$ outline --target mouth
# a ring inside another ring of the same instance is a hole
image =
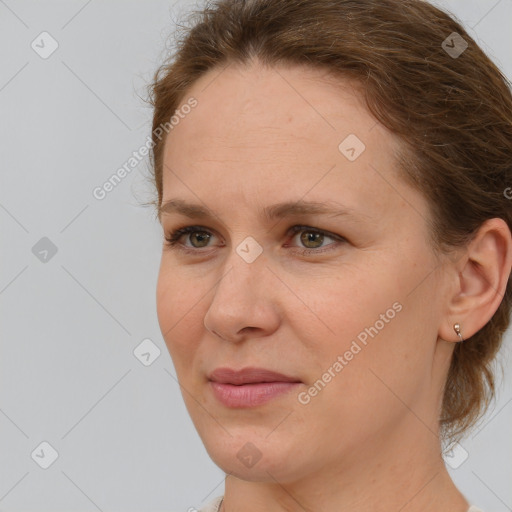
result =
[[[241,385],[259,383],[282,382],[293,382],[300,383],[300,379],[273,371],[262,368],[249,367],[239,370],[224,367],[222,368],[218,368],[211,372],[208,377],[210,381],[217,382],[223,384]]]
[[[298,378],[262,368],[251,367],[240,370],[235,370],[225,367],[216,369],[208,375],[210,388],[218,401],[227,407],[236,408],[253,407],[267,402],[289,391],[303,383]]]

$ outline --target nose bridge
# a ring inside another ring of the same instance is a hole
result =
[[[265,331],[272,330],[277,324],[276,313],[271,304],[272,300],[269,294],[269,288],[265,282],[272,274],[268,269],[266,259],[263,254],[263,249],[255,240],[248,237],[233,247],[225,263],[225,270],[214,288],[212,299],[204,319],[205,328],[227,339],[232,339],[245,327],[259,328]]]
[[[257,285],[262,281],[264,273],[268,272],[265,259],[263,256],[263,247],[251,236],[245,238],[231,249],[226,265],[227,269],[223,274],[219,281],[215,291],[215,297],[224,293],[225,289],[229,294],[236,293],[239,297],[243,296],[257,294]]]

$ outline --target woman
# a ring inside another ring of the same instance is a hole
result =
[[[187,408],[210,457],[227,474],[224,494],[211,501],[203,511],[341,511],[465,512],[477,510],[455,486],[445,467],[441,451],[470,430],[493,396],[495,380],[490,368],[509,322],[511,306],[512,204],[506,192],[512,184],[512,99],[509,83],[458,22],[434,6],[419,0],[219,0],[198,13],[180,41],[175,55],[158,70],[151,88],[154,109],[152,161],[157,198],[155,202],[165,238],[157,289],[158,321],[175,367]]]

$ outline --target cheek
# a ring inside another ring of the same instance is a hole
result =
[[[312,339],[321,347],[325,348],[317,353],[325,352],[330,345],[336,351],[348,349],[351,341],[359,336],[362,342],[369,337],[368,330],[377,323],[378,331],[382,330],[399,315],[400,304],[396,304],[401,297],[396,288],[396,279],[392,282],[388,282],[388,272],[372,271],[371,266],[353,265],[348,265],[337,271],[339,277],[331,278],[328,282],[322,281],[307,294],[307,304],[316,314],[319,321],[317,322],[328,335],[328,339],[312,334]],[[305,327],[312,318],[312,315],[295,317],[302,318]],[[382,314],[385,320],[380,320]]]
[[[315,363],[308,375],[311,384],[330,370],[337,375],[345,374],[345,378],[333,379],[333,387],[343,386],[354,397],[360,396],[363,403],[366,395],[379,391],[390,394],[378,380],[379,376],[386,382],[399,388],[412,387],[427,376],[432,363],[432,353],[436,340],[435,313],[427,304],[435,300],[433,283],[427,280],[422,284],[423,289],[411,294],[412,289],[424,278],[429,269],[419,272],[419,266],[408,263],[397,256],[383,268],[370,265],[359,268],[355,266],[345,269],[344,276],[331,281],[318,292],[308,295],[308,303],[322,321],[315,324],[321,328],[315,332],[311,327],[312,315],[297,316],[302,324],[300,331],[304,333]],[[368,388],[368,393],[361,392]]]
[[[424,306],[423,301],[412,296],[400,299],[400,308],[390,310],[386,301],[367,305],[371,313],[360,309],[359,317],[368,319],[362,327],[356,323],[351,325],[351,332],[332,350],[325,362],[324,373],[337,359],[338,355],[342,356],[342,367],[325,395],[325,399],[330,406],[326,410],[332,411],[337,421],[344,421],[348,414],[355,424],[362,425],[368,420],[368,413],[373,417],[373,422],[382,426],[407,413],[432,384],[432,367],[436,336],[432,324],[428,320],[432,314]],[[384,313],[384,321],[379,315]]]
[[[298,407],[298,411],[310,428],[324,438],[326,445],[332,446],[339,442],[339,432],[344,431],[344,447],[359,445],[361,440],[393,425],[407,414],[416,402],[428,380],[429,358],[409,330],[411,324],[410,319],[415,313],[405,305],[383,326],[377,322],[380,313],[387,312],[377,302],[374,309],[355,312],[369,319],[364,328],[360,328],[359,322],[344,323],[342,318],[338,318],[339,338],[337,342],[322,346],[320,339],[316,351],[317,363],[315,370],[309,374],[307,394],[301,396],[301,404],[308,403]],[[325,424],[333,426],[326,430]]]
[[[165,269],[161,268],[158,277],[156,295],[157,316],[162,335],[174,364],[175,368],[187,367],[188,362],[192,359],[204,328],[201,313],[203,306],[201,299],[203,294],[190,289],[190,281],[185,277],[180,277],[179,272],[172,269]]]

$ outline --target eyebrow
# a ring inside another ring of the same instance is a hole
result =
[[[265,207],[262,211],[262,217],[270,222],[276,219],[281,219],[288,216],[311,215],[328,215],[332,217],[338,217],[343,216],[358,221],[364,220],[363,218],[370,219],[370,216],[366,215],[361,212],[356,212],[353,208],[345,207],[341,207],[339,203],[333,202],[318,202],[297,200],[299,201],[282,202]],[[207,207],[202,205],[189,203],[180,199],[171,199],[164,202],[158,210],[158,217],[161,221],[161,216],[177,213],[190,218],[199,218],[220,217]]]

